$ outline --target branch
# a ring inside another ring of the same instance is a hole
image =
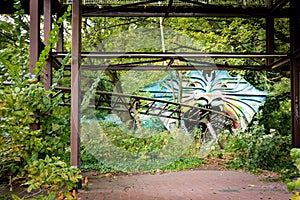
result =
[[[7,38],[8,39],[14,42],[18,41],[17,40],[12,38],[12,37],[2,32],[0,32],[0,34]]]

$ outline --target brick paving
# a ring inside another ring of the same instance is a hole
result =
[[[262,182],[261,177],[244,172],[224,170],[226,171],[208,170],[187,170],[189,171],[172,172],[153,174],[121,175],[113,176],[102,175],[96,176],[89,174],[89,184],[86,190],[80,190],[78,196],[82,200],[168,200],[287,200],[292,196],[287,191],[285,183],[275,182]]]

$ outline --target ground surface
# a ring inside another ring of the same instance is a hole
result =
[[[287,200],[292,196],[287,191],[285,183],[275,182],[268,182],[260,181],[266,178],[261,175],[253,175],[249,173],[238,171],[205,169],[201,168],[199,169],[182,171],[178,172],[170,172],[151,174],[137,174],[133,175],[123,174],[113,174],[97,175],[92,172],[88,173],[89,183],[86,190],[80,190],[79,195],[80,199],[99,200],[105,199],[110,200],[120,199],[137,200],[210,200],[225,200],[229,199],[234,200],[266,200]]]

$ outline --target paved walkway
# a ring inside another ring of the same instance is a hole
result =
[[[95,176],[89,175],[89,184],[87,190],[81,190],[79,194],[80,199],[83,200],[87,199],[92,200],[164,200],[234,200],[287,200],[292,196],[287,192],[285,184],[276,182],[264,182],[260,181],[261,177],[253,175],[248,173],[235,171],[192,170],[187,171],[173,172],[152,175],[150,174],[131,175],[103,176]]]

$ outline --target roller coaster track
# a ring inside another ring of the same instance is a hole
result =
[[[222,112],[215,110],[208,106],[203,107],[190,105],[188,104],[173,102],[159,99],[133,95],[112,92],[100,91],[96,91],[94,99],[95,100],[94,109],[97,110],[111,110],[117,112],[125,112],[133,114],[137,112],[139,114],[155,116],[159,117],[190,121],[191,122],[196,122],[210,115],[210,121],[212,117],[222,116],[228,120],[232,120],[230,117]],[[61,93],[68,94],[71,92],[70,88],[62,87],[55,87],[56,92],[56,96]],[[64,97],[67,96],[67,98],[63,98],[63,105],[70,106],[70,95],[63,95]]]
[[[227,123],[231,123],[232,119],[231,117],[223,113],[213,109],[209,106],[205,106],[201,107],[188,104],[181,103],[146,97],[134,95],[125,94],[113,92],[101,91],[96,91],[94,99],[95,100],[94,109],[97,110],[109,110],[117,112],[123,112],[131,114],[135,114],[136,113],[140,114],[160,117],[180,120],[184,120],[196,123],[209,116],[210,117],[209,121],[214,121],[214,118],[221,116],[227,120],[226,124]],[[62,94],[63,103],[60,105],[66,106],[70,106],[71,98],[71,89],[66,87],[55,87],[56,94],[52,96],[54,97]],[[5,82],[4,85],[10,86],[12,83]]]
[[[159,99],[133,95],[112,92],[100,91],[95,92],[94,100],[95,100],[93,105],[95,110],[110,110],[116,113],[121,113],[119,112],[127,113],[127,116],[130,116],[138,125],[138,116],[142,114],[143,115],[148,115],[158,117],[161,119],[174,119],[179,121],[183,121],[187,124],[193,125],[190,128],[185,125],[187,130],[189,131],[193,130],[195,126],[197,127],[200,123],[204,123],[207,127],[206,132],[208,131],[213,138],[213,139],[220,147],[222,149],[224,148],[218,137],[218,133],[225,129],[223,127],[229,127],[233,124],[233,120],[231,117],[208,106],[205,107],[195,106],[187,104],[168,101]],[[71,92],[70,88],[60,87],[56,87],[57,95],[62,93],[66,94]],[[69,97],[64,99],[64,105],[70,105],[70,95],[62,95]]]

